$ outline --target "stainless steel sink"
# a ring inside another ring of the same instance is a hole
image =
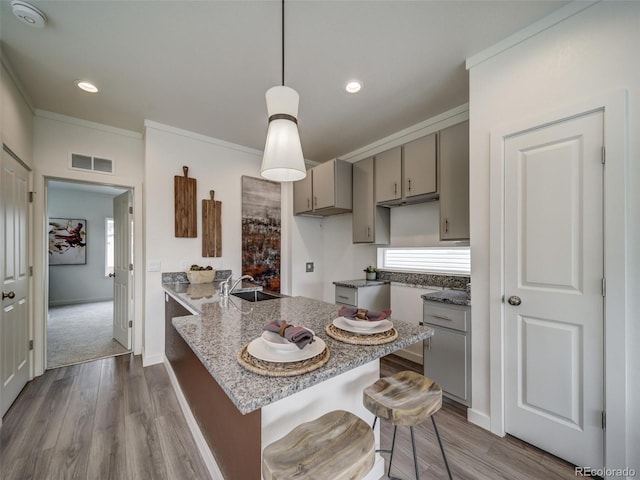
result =
[[[256,291],[235,292],[230,294],[250,302],[256,302],[281,298],[283,298],[279,295],[262,291]]]

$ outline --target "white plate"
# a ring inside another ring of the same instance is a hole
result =
[[[247,348],[248,353],[257,358],[266,361],[282,363],[299,361],[308,359],[322,353],[325,347],[325,342],[321,339],[315,336],[315,342],[308,344],[304,349],[297,349],[291,352],[279,351],[273,349],[264,341],[262,337],[258,337],[250,342]]]
[[[345,321],[344,317],[339,317],[333,320],[333,325],[343,330],[364,335],[368,335],[385,332],[393,328],[393,323],[386,319],[375,322],[371,322],[376,324],[374,328],[357,328],[352,326]]]
[[[373,321],[353,319],[345,317],[340,317],[342,320],[352,327],[361,330],[367,330],[375,328],[381,324],[382,320],[378,321]]]
[[[279,335],[278,333],[266,330],[262,333],[261,337],[269,347],[275,350],[286,352],[291,352],[295,351],[300,350],[296,344]],[[314,336],[315,336],[313,331],[309,330]]]

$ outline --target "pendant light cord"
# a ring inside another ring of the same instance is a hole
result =
[[[286,85],[285,84],[285,19],[284,4],[285,0],[282,0],[282,86]]]

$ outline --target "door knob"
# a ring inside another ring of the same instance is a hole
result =
[[[114,273],[109,273],[108,276],[113,278],[114,277],[117,275]]]
[[[516,296],[510,296],[508,300],[509,305],[518,306],[521,304],[521,300],[520,297]]]
[[[11,291],[7,293],[3,291],[2,294],[2,299],[4,300],[5,298],[14,299],[15,297],[15,292]]]

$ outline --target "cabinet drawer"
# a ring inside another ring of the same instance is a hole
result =
[[[345,304],[353,306],[357,306],[357,289],[348,287],[340,286],[335,286],[335,302],[338,303]]]
[[[429,324],[441,326],[465,332],[468,330],[468,317],[469,309],[464,307],[446,306],[433,302],[425,301],[423,308],[423,320],[425,324]]]

